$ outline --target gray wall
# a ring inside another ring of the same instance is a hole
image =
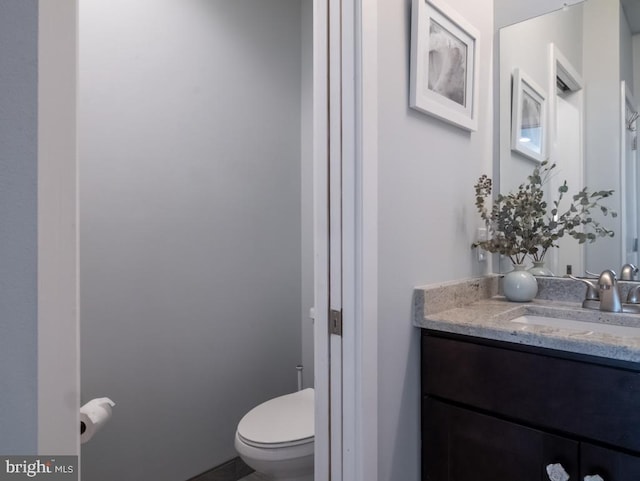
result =
[[[0,4],[0,84],[2,91],[0,98],[0,270],[0,307],[2,305],[0,329],[0,454],[35,454],[37,450],[37,205],[37,150],[38,0],[3,0]]]
[[[378,36],[379,180],[379,305],[378,401],[379,405],[379,481],[418,481],[420,472],[419,355],[419,330],[411,326],[413,286],[480,275],[486,267],[476,262],[470,245],[481,222],[475,211],[473,185],[479,176],[492,171],[492,139],[493,121],[491,72],[493,35],[493,0],[452,0],[447,2],[478,29],[481,34],[479,127],[477,132],[470,133],[409,108],[409,92],[410,0],[399,2],[378,1]]]
[[[301,105],[301,9],[299,0],[190,0],[84,1],[80,3],[80,142],[82,401],[108,395],[117,403],[112,420],[82,451],[83,478],[89,481],[153,479],[159,481],[184,480],[235,456],[233,437],[237,423],[250,408],[270,398],[296,389],[296,366],[301,360]]]

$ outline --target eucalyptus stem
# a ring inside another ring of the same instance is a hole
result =
[[[541,262],[550,248],[558,247],[557,240],[567,235],[573,237],[578,243],[593,242],[600,237],[614,237],[614,232],[601,225],[594,217],[593,211],[604,216],[617,217],[616,212],[601,204],[601,200],[610,197],[614,191],[608,190],[589,192],[586,187],[574,194],[566,208],[560,207],[569,189],[566,181],[559,187],[557,199],[552,202],[552,208],[548,211],[544,188],[548,182],[556,165],[544,161],[535,168],[525,183],[520,184],[516,191],[505,194],[497,194],[491,205],[491,200],[493,185],[492,180],[486,175],[482,175],[474,186],[476,197],[475,204],[480,216],[487,226],[488,239],[473,243],[471,247],[480,247],[492,253],[498,253],[509,257],[514,264],[523,264],[528,257],[537,262]]]

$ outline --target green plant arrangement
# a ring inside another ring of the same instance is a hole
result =
[[[613,190],[589,192],[586,187],[574,194],[566,208],[562,204],[569,189],[565,180],[558,190],[557,199],[552,201],[551,210],[545,200],[544,189],[556,165],[544,161],[536,167],[525,183],[521,184],[516,191],[497,195],[491,207],[487,206],[492,193],[492,181],[486,174],[480,177],[475,185],[476,205],[481,218],[485,221],[487,228],[487,239],[474,242],[471,247],[478,247],[492,253],[498,253],[509,257],[514,265],[522,265],[528,256],[534,262],[541,262],[551,247],[558,247],[557,240],[568,234],[581,244],[595,242],[598,237],[614,237],[614,232],[607,229],[594,219],[591,211],[600,211],[604,215],[618,216],[616,212],[601,204],[602,200],[613,195]]]

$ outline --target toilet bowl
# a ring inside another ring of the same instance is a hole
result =
[[[235,437],[235,448],[245,463],[259,473],[268,476],[274,481],[313,481],[314,457],[314,390],[309,388],[294,393],[281,396],[265,402],[254,408],[245,415],[238,424]]]

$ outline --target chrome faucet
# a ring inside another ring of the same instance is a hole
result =
[[[587,288],[584,301],[582,303],[583,308],[619,313],[622,312],[627,313],[640,314],[640,284],[632,286],[628,291],[626,302],[622,303],[615,273],[614,271],[607,269],[601,273],[596,280],[579,278],[569,275],[568,277],[586,284]]]
[[[640,284],[633,286],[629,289],[627,297],[626,303],[631,304],[640,304]]]
[[[610,312],[623,312],[623,310],[617,285],[617,281],[615,273],[611,270],[607,269],[601,273],[596,282],[595,281],[569,276],[573,279],[583,282],[587,287],[587,291],[583,302],[582,307],[587,308]]]
[[[615,273],[611,270],[606,270],[601,273],[597,283],[600,302],[600,310],[611,312],[622,312],[622,307]]]

